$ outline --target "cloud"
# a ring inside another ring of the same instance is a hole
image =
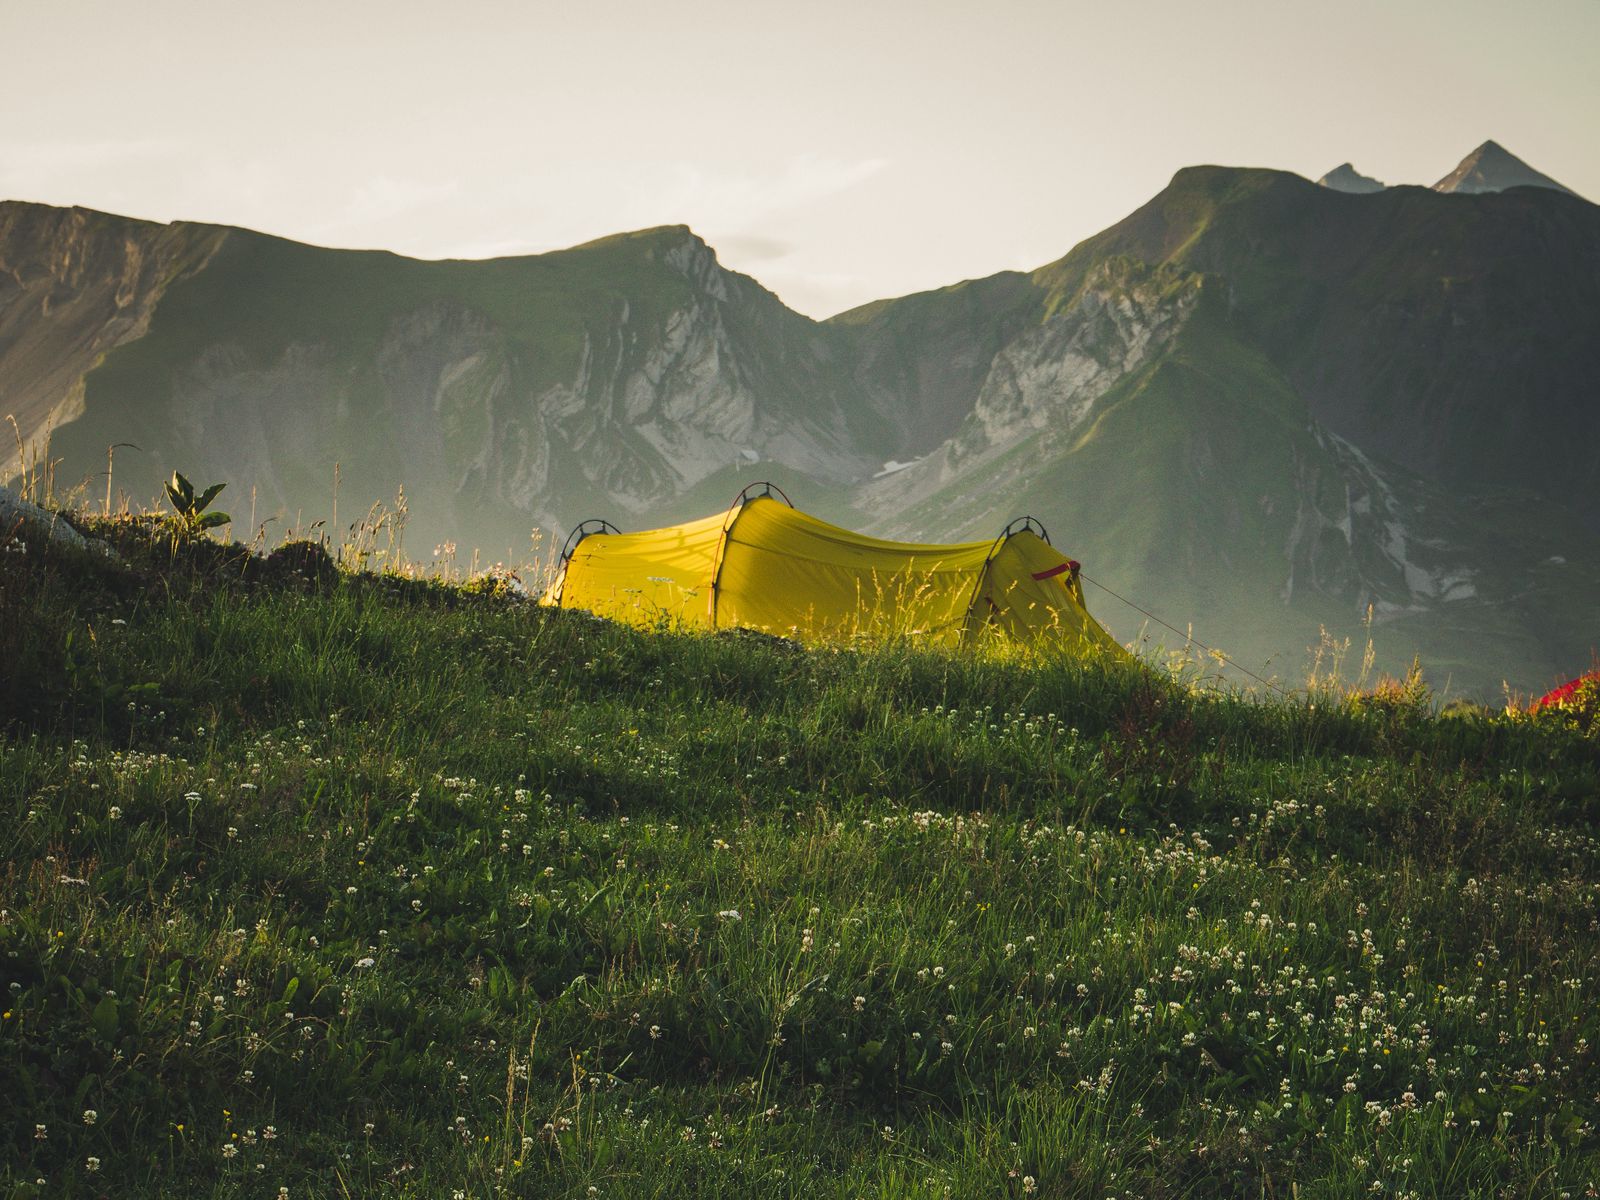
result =
[[[651,203],[660,210],[674,210],[690,221],[708,228],[748,229],[752,224],[802,208],[851,189],[882,171],[889,163],[885,158],[872,158],[850,161],[802,153],[791,158],[777,171],[763,174],[709,170],[690,163],[677,163]]]
[[[796,248],[794,243],[779,238],[750,234],[732,234],[716,238],[714,242],[719,253],[747,264],[760,264],[769,263],[788,257]]]
[[[323,237],[349,230],[362,229],[450,201],[461,193],[460,182],[452,179],[435,181],[377,176],[358,184],[342,205],[337,215],[307,230],[311,236]]]
[[[38,142],[0,143],[0,192],[7,195],[38,194],[114,171],[120,172],[138,164],[169,161],[185,153],[184,143],[171,139],[136,139],[46,143]]]
[[[796,262],[768,268],[761,272],[759,282],[779,296],[790,308],[819,320],[854,307],[879,296],[869,281],[854,273],[811,269]]]
[[[474,229],[471,239],[442,235],[414,241],[416,252],[454,257],[480,257],[491,254],[532,253],[569,246],[612,233],[674,223],[687,223],[703,236],[749,262],[781,258],[796,249],[775,234],[796,211],[860,185],[889,166],[883,158],[847,160],[801,153],[766,171],[731,170],[695,162],[648,164],[607,163],[590,170],[571,166],[474,186],[449,199],[458,227]],[[747,239],[735,249],[734,239]]]

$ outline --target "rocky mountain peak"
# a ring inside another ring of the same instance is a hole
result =
[[[685,223],[652,227],[599,239],[574,248],[578,251],[622,251],[650,262],[660,263],[682,275],[696,290],[720,300],[728,300],[730,293],[729,281],[734,277],[720,263],[715,250]]]
[[[721,265],[713,248],[686,226],[674,226],[673,230],[678,234],[665,248],[662,254],[663,260],[677,269],[699,289],[721,299],[728,300],[729,293],[728,282],[729,274]]]
[[[1453,171],[1433,185],[1433,190],[1446,194],[1496,192],[1517,186],[1536,186],[1571,194],[1571,190],[1548,176],[1536,170],[1493,140],[1488,140],[1468,154]]]
[[[1366,613],[1382,624],[1382,661],[1402,668],[1416,651],[1473,694],[1498,695],[1500,681],[1569,675],[1588,662],[1600,575],[1596,379],[1600,208],[1527,192],[1457,201],[1401,186],[1345,203],[1293,172],[1212,165],[1187,168],[1139,210],[1051,264],[867,306],[843,321],[818,323],[791,311],[683,225],[657,226],[539,255],[435,262],[308,246],[221,227],[155,225],[66,210],[0,205],[0,419],[15,413],[25,434],[47,429],[58,478],[145,504],[174,466],[259,500],[255,513],[300,528],[330,512],[328,483],[340,469],[340,508],[361,511],[406,489],[412,548],[458,539],[512,562],[530,540],[591,514],[644,528],[717,511],[743,482],[773,477],[811,511],[882,536],[953,541],[989,537],[1022,511],[1041,516],[1109,588],[1198,628],[1242,662],[1291,662],[1318,634],[1364,637]],[[1344,163],[1325,188],[1360,175]],[[1475,166],[1510,156],[1488,145]]]
[[[1317,181],[1318,185],[1337,191],[1355,194],[1369,194],[1386,190],[1386,185],[1374,178],[1363,175],[1356,170],[1349,161],[1328,172]]]

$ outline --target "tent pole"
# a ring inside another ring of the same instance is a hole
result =
[[[717,610],[720,591],[720,577],[725,562],[728,542],[732,529],[748,505],[754,501],[746,498],[747,487],[734,501],[725,515],[714,560],[708,603],[709,627],[714,631],[717,627]],[[770,495],[753,499],[771,499]]]
[[[978,574],[967,605],[962,627],[961,644],[966,644],[972,631],[973,612],[978,598],[981,594],[994,558],[1009,540],[1011,534],[1009,526],[994,540]]]

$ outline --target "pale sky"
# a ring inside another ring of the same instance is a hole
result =
[[[782,6],[755,0],[452,0],[205,0],[0,0],[0,198],[75,204],[146,218],[214,220],[329,246],[385,248],[420,257],[479,257],[550,250],[626,229],[686,222],[717,248],[724,264],[753,275],[796,308],[819,318],[870,300],[1050,261],[1155,195],[1180,166],[1202,163],[1280,167],[1314,178],[1345,160],[1386,182],[1433,183],[1487,137],[1587,197],[1600,201],[1600,0],[1056,0],[807,0]]]

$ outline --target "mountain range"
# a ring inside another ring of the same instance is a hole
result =
[[[1448,194],[1498,192],[1521,186],[1541,187],[1572,194],[1571,190],[1550,177],[1536,170],[1493,140],[1483,143],[1468,155],[1448,174],[1431,187],[1435,191]],[[1385,185],[1377,179],[1361,174],[1347,161],[1317,180],[1320,185],[1344,192],[1363,194],[1383,190]]]
[[[481,261],[415,261],[384,252],[325,250],[226,226],[144,222],[81,209],[0,203],[0,407],[35,445],[48,429],[58,477],[104,495],[107,448],[117,444],[113,485],[143,501],[175,467],[198,481],[226,480],[233,516],[303,529],[338,510],[344,522],[405,489],[413,556],[449,540],[516,562],[586,516],[637,529],[719,509],[750,479],[774,479],[804,508],[888,536],[939,540],[989,537],[1011,517],[1031,511],[1084,567],[1092,608],[1122,637],[1178,642],[1150,613],[1257,671],[1297,680],[1318,639],[1372,638],[1382,666],[1398,671],[1417,653],[1435,682],[1476,697],[1536,687],[1590,664],[1600,618],[1600,208],[1555,186],[1478,190],[1499,159],[1478,150],[1454,188],[1393,187],[1358,193],[1269,169],[1186,167],[1148,204],[1052,263],[864,306],[819,323],[792,311],[682,225],[643,230],[548,254]]]

